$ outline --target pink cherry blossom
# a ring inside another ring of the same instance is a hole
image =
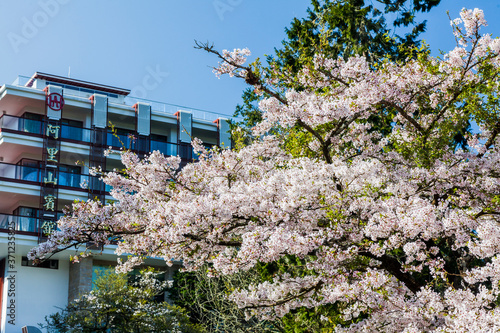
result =
[[[251,269],[258,263],[276,262],[291,257],[302,263],[268,281],[235,291],[230,298],[253,315],[269,318],[282,316],[296,308],[338,304],[341,318],[353,324],[335,327],[337,332],[495,332],[500,330],[498,300],[500,296],[500,122],[495,98],[498,94],[500,68],[498,39],[478,35],[479,27],[486,25],[482,10],[462,10],[460,20],[453,21],[460,44],[442,59],[427,58],[399,63],[386,62],[374,69],[362,56],[345,60],[316,55],[311,65],[297,76],[302,88],[283,91],[271,80],[256,81],[255,86],[271,95],[260,103],[264,120],[253,129],[258,138],[252,144],[237,151],[215,149],[208,152],[197,139],[192,142],[200,160],[179,169],[181,158],[164,156],[156,151],[141,160],[131,152],[121,153],[127,174],[112,172],[103,175],[103,181],[114,189],[110,193],[117,201],[109,204],[91,201],[75,203],[47,242],[32,250],[30,257],[45,258],[53,252],[91,241],[106,244],[117,243],[116,253],[133,255],[120,268],[127,271],[148,257],[182,260],[185,270],[193,270],[209,262],[213,274],[227,274]],[[248,78],[253,69],[243,66],[248,50],[215,52],[222,60],[215,72]],[[303,156],[287,151],[286,133],[292,129],[302,134],[306,143]],[[452,140],[473,118],[481,129],[479,134],[465,134],[468,146],[461,148]],[[389,116],[390,128],[385,132],[370,122],[372,116]],[[267,134],[274,128],[279,128],[277,137]]]

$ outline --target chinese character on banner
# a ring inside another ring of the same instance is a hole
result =
[[[53,173],[49,171],[48,173],[48,177],[44,177],[44,184],[50,184],[57,185],[57,178],[54,178],[54,177]]]
[[[44,198],[45,202],[44,206],[46,210],[54,211],[55,207],[55,196],[48,194],[50,195],[45,196]]]
[[[49,136],[52,134],[54,139],[58,139],[59,132],[60,126],[57,126],[49,124],[48,123],[47,128],[46,135]]]
[[[50,162],[58,162],[55,157],[55,156],[58,152],[58,149],[56,148],[47,148],[47,152],[49,156],[48,157],[47,161]]]
[[[64,99],[61,94],[56,93],[52,93],[46,96],[46,103],[48,107],[55,111],[61,111],[64,105]]]
[[[48,220],[44,220],[42,226],[41,224],[41,228],[43,232],[43,234],[48,235],[50,235],[57,227],[57,222]]]

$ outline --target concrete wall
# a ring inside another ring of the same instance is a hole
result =
[[[90,292],[92,288],[92,281],[93,261],[91,257],[81,259],[79,263],[70,263],[69,272],[69,280],[68,299],[68,303],[78,298],[83,294]]]

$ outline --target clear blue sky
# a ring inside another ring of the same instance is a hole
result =
[[[229,49],[247,47],[252,51],[252,59],[273,53],[273,48],[280,45],[285,36],[284,29],[294,17],[304,18],[309,1],[287,0],[146,0],[142,1],[120,0],[24,0],[20,1],[1,1],[0,6],[0,45],[2,64],[0,68],[0,84],[12,82],[18,74],[30,76],[36,71],[66,76],[71,67],[71,77],[130,89],[141,97],[176,104],[232,115],[235,105],[241,101],[241,93],[245,86],[243,82],[229,78],[216,79],[208,66],[217,64],[215,57],[193,48],[194,40],[213,42],[218,49]],[[428,20],[428,31],[424,36],[434,51],[453,49],[454,42],[446,11],[455,19],[463,6],[483,8],[490,25],[486,31],[500,37],[500,0],[442,0],[441,6],[420,17]]]

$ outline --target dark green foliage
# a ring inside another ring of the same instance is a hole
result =
[[[388,58],[392,60],[401,60],[415,56],[414,51],[421,47],[418,37],[425,29],[425,22],[415,22],[415,14],[419,12],[426,12],[439,4],[440,0],[376,0],[383,5],[385,13],[394,13],[399,14],[391,26],[411,28],[411,31],[402,36],[393,33],[381,11],[363,0],[311,0],[311,6],[308,10],[308,17],[301,20],[296,18],[291,22],[291,26],[285,29],[287,37],[282,43],[282,48],[275,48],[275,56],[268,56],[269,67],[261,70],[269,77],[273,77],[282,83],[279,77],[274,76],[272,68],[276,68],[291,74],[295,74],[301,70],[303,66],[311,62],[315,54],[322,53],[330,58],[342,57],[347,58],[354,55],[364,55],[371,63],[376,63]],[[257,106],[258,102],[267,95],[258,96],[252,88],[247,88],[243,94],[243,104],[236,106],[234,117],[244,117],[243,121],[232,124],[248,129],[256,125],[263,118]],[[292,88],[300,90],[300,86],[296,85]]]
[[[192,321],[203,326],[210,333],[235,333],[244,332],[267,333],[284,332],[281,321],[268,321],[253,317],[246,320],[245,309],[239,309],[236,304],[227,298],[230,293],[236,290],[247,286],[252,283],[260,282],[262,279],[261,275],[267,276],[268,274],[265,267],[259,267],[246,272],[242,271],[229,276],[213,277],[208,276],[208,267],[204,267],[194,272],[179,272],[175,274],[173,287],[169,290],[171,297],[175,304],[186,309]]]

